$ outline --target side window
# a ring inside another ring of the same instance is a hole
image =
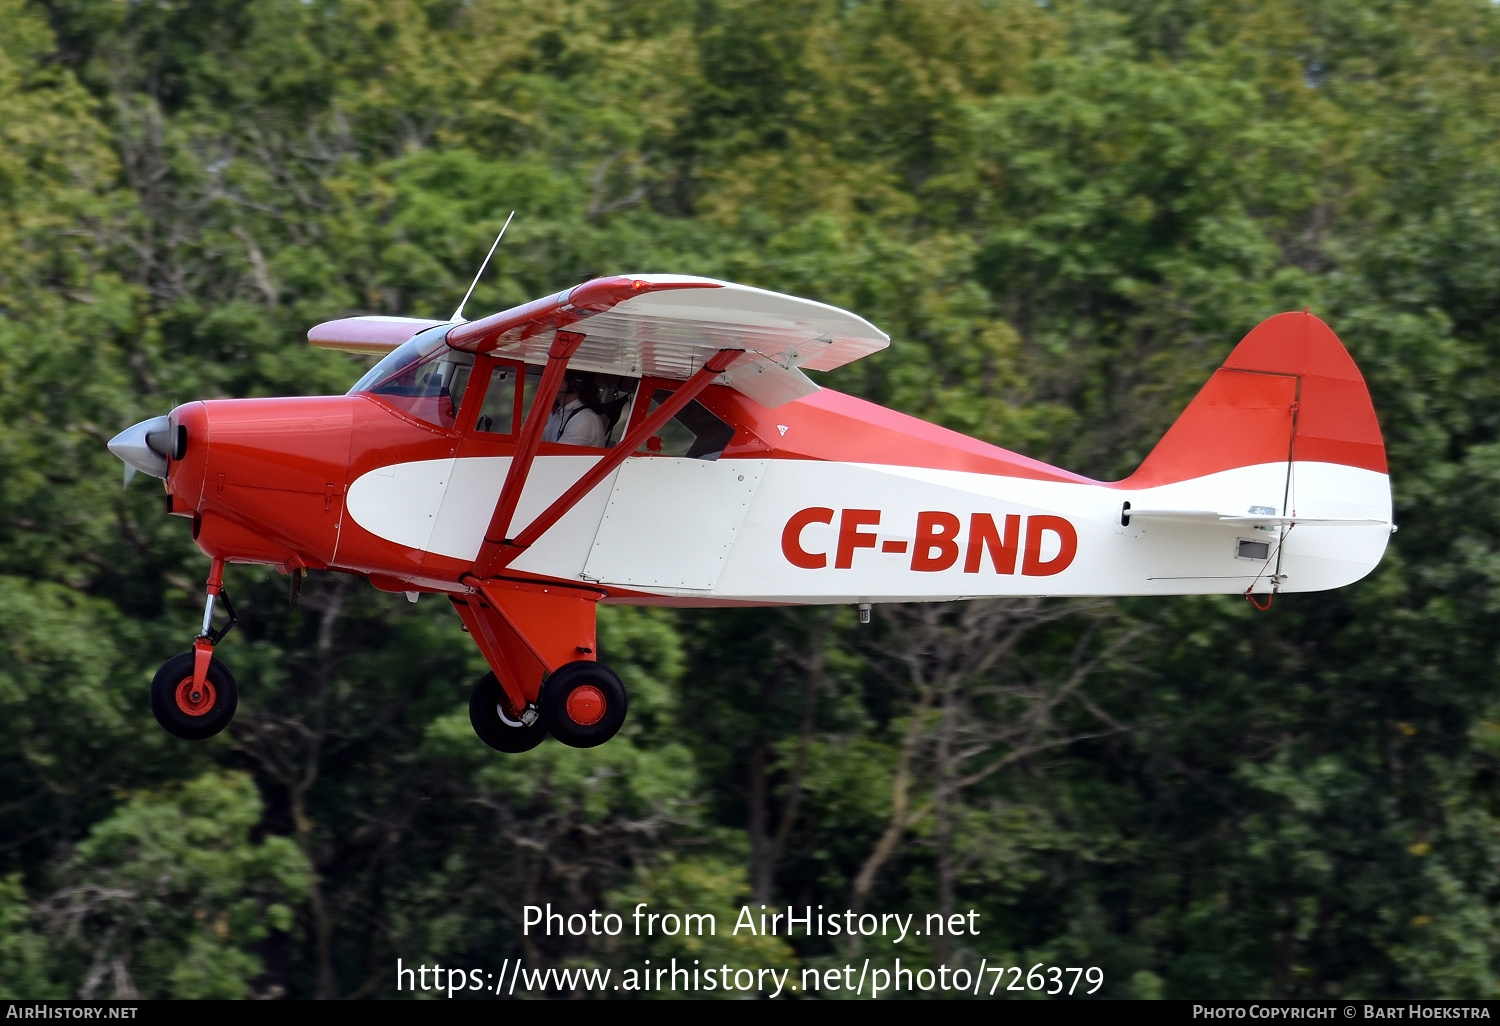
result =
[[[509,364],[495,363],[491,372],[483,403],[475,419],[474,429],[479,432],[503,435],[514,434],[515,404],[518,367]]]
[[[697,459],[716,460],[733,437],[734,429],[695,400],[688,402],[680,412],[661,429],[660,433],[647,439],[640,451],[644,452]],[[653,390],[650,408],[652,412],[671,396],[671,390],[658,388]]]
[[[612,448],[623,435],[628,420],[631,401],[638,389],[640,379],[597,372],[568,371],[557,393],[540,399],[548,404],[548,429],[542,440],[566,444],[595,445],[595,440],[579,441],[588,431],[569,431],[569,426],[586,410],[603,432],[603,447]],[[543,368],[527,365],[524,373],[522,407],[528,417],[533,403],[539,401],[537,394]]]

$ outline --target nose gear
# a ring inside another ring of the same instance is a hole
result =
[[[194,640],[192,650],[169,659],[158,671],[151,686],[150,699],[153,713],[161,726],[174,736],[189,740],[201,740],[217,734],[228,725],[237,708],[237,685],[230,671],[213,656],[215,647],[238,621],[222,581],[224,560],[214,558],[206,586],[207,594],[201,632]],[[228,621],[216,631],[213,622],[217,602],[223,602]]]

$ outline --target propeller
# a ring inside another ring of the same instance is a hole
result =
[[[125,463],[124,485],[128,486],[138,471],[160,479],[167,478],[169,456],[173,455],[170,419],[164,415],[140,422],[122,431],[106,444],[110,452]]]

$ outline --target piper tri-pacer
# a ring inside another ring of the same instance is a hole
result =
[[[594,658],[597,603],[702,606],[906,602],[1001,596],[1240,594],[1265,603],[1276,593],[1332,589],[1360,580],[1379,563],[1393,528],[1384,444],[1365,382],[1335,333],[1309,312],[1276,315],[1249,332],[1131,477],[1100,483],[814,384],[803,371],[827,371],[888,347],[889,337],[859,316],[821,303],[711,279],[651,274],[600,278],[477,321],[350,316],[311,329],[313,346],[384,357],[343,396],[195,401],[123,431],[108,447],[130,467],[165,480],[170,513],[190,519],[195,542],[211,560],[202,630],[191,651],[167,661],[152,683],[151,704],[160,724],[179,738],[204,739],[224,729],[238,704],[235,680],[213,652],[234,618],[222,581],[225,563],[266,563],[291,576],[294,594],[307,568],[363,575],[385,592],[446,596],[493,670],[474,686],[469,712],[478,737],[498,751],[525,752],[550,734],[572,747],[598,746],[619,730],[628,700],[618,676]],[[564,409],[587,412],[591,434],[582,444],[556,429]],[[224,605],[229,623],[215,630],[215,602]]]

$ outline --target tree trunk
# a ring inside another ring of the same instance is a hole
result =
[[[938,911],[945,924],[954,910],[954,867],[952,825],[950,811],[950,788],[954,773],[952,750],[956,717],[953,678],[949,676],[944,680],[941,716],[936,748],[936,780],[933,799],[934,829],[934,842],[936,850],[937,892]],[[943,932],[934,939],[934,953],[939,964],[946,964],[952,956],[952,947],[947,934]]]
[[[747,783],[748,825],[751,853],[752,900],[758,903],[770,903],[774,866],[774,858],[767,829],[767,784],[766,779],[767,745],[764,738],[758,738],[751,750],[747,768],[748,779]]]

